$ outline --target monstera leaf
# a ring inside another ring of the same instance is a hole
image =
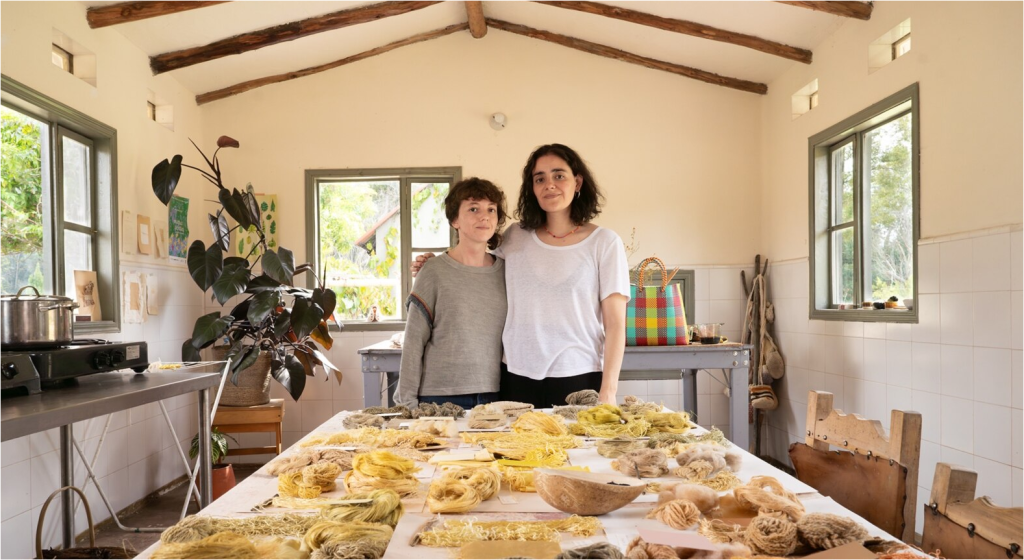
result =
[[[271,369],[272,375],[289,393],[293,399],[298,400],[303,392],[306,380],[305,369],[300,361],[294,356],[290,354],[285,356],[284,360],[273,359]]]
[[[291,251],[281,247],[279,251],[269,250],[263,255],[263,267],[264,273],[280,283],[289,285],[292,284],[295,268],[293,255]]]
[[[228,315],[221,317],[219,312],[214,312],[200,317],[196,322],[192,337],[192,345],[197,349],[201,349],[211,344],[218,338],[223,335],[234,319],[232,316]]]
[[[195,240],[189,248],[187,256],[187,263],[189,271],[195,282],[204,292],[212,286],[220,276],[223,269],[222,251],[219,245],[213,245],[207,250],[201,240]]]

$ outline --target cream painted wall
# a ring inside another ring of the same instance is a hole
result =
[[[760,250],[778,260],[808,256],[807,191],[807,138],[915,82],[920,82],[921,146],[921,238],[925,238],[1021,223],[1024,144],[1022,140],[1022,4],[1018,2],[876,2],[870,21],[849,20],[823,44],[814,47],[814,63],[808,66],[796,65],[771,84],[762,106],[761,209]],[[867,74],[867,45],[907,18],[912,18],[912,51],[875,72]],[[819,81],[820,106],[793,121],[791,114],[791,95],[815,78]]]
[[[76,2],[2,2],[2,13],[2,73],[118,130],[118,195],[120,208],[166,220],[166,209],[151,192],[150,175],[153,165],[161,159],[192,149],[187,136],[198,136],[201,121],[192,93],[182,88],[171,76],[152,77],[146,56],[113,29],[92,30],[86,25],[85,6]],[[157,403],[114,414],[104,444],[104,454],[95,467],[113,507],[124,508],[182,475],[185,471]],[[59,461],[56,430],[2,442],[2,557],[26,558],[34,556],[32,537],[43,500],[59,486]],[[112,340],[147,340],[150,359],[180,360],[180,346],[203,308],[203,299],[184,266],[147,256],[121,254],[121,269],[155,274],[159,279],[161,313],[138,325],[123,325],[122,332],[107,335]],[[96,88],[52,65],[50,61],[51,29],[57,29],[98,55],[98,80]],[[180,440],[186,448],[196,428],[195,396],[185,395],[164,401]],[[175,112],[174,132],[146,118],[147,89],[173,104]],[[90,458],[98,445],[105,420],[104,416],[75,424],[75,433]],[[198,181],[185,180],[178,192],[192,199],[189,230],[200,233],[207,228],[198,198]],[[44,547],[59,544],[60,505],[50,508],[44,528]],[[85,489],[97,522],[109,517],[94,487]],[[76,458],[76,483],[84,488],[86,469]],[[79,507],[76,526],[80,531],[86,528],[84,511]]]
[[[305,254],[304,203],[304,170],[318,168],[462,166],[464,177],[478,175],[496,181],[515,203],[522,166],[533,147],[556,141],[576,148],[589,163],[609,201],[598,222],[613,229],[627,240],[634,226],[641,246],[633,261],[655,253],[669,262],[712,264],[745,263],[758,250],[760,179],[759,97],[493,30],[483,40],[461,33],[392,52],[317,75],[266,87],[201,107],[205,140],[227,133],[241,141],[242,150],[223,156],[226,179],[240,187],[251,181],[258,191],[282,194],[282,245],[295,251],[297,260]],[[508,115],[509,126],[499,133],[488,127],[488,116],[498,110]]]

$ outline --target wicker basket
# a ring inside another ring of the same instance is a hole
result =
[[[49,559],[53,558],[64,559],[126,559],[135,557],[135,551],[129,548],[109,547],[96,547],[95,529],[90,506],[84,493],[78,488],[74,486],[65,486],[53,492],[45,501],[41,509],[35,535],[36,557],[42,559]],[[53,499],[65,491],[75,491],[80,497],[86,513],[89,528],[90,548],[79,547],[66,549],[42,549],[42,536],[43,522],[48,508]]]
[[[228,406],[253,406],[266,404],[270,402],[271,362],[271,353],[264,351],[252,365],[238,373],[237,385],[231,382],[230,378],[225,382],[219,405]],[[223,360],[227,352],[227,347],[213,348],[213,353],[216,360]]]

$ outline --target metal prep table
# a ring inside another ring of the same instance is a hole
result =
[[[8,398],[0,404],[0,441],[6,441],[54,428],[60,428],[61,486],[74,485],[72,442],[72,425],[76,422],[124,410],[196,391],[199,398],[199,420],[200,446],[200,501],[203,508],[211,502],[211,482],[210,430],[211,426],[209,388],[218,386],[221,375],[220,371],[200,372],[184,370],[170,370],[144,374],[102,373],[77,378],[74,385],[45,391],[40,394]],[[64,549],[72,547],[75,541],[74,521],[70,490],[62,495],[62,536]]]
[[[715,345],[698,345],[651,347],[626,347],[619,380],[653,380],[682,379],[684,383],[682,406],[683,410],[692,413],[698,423],[697,392],[697,371],[703,369],[717,369],[730,370],[729,390],[730,400],[729,412],[731,440],[743,447],[749,446],[748,403],[748,374],[751,346],[734,343],[726,343]],[[364,378],[364,407],[381,406],[381,373],[386,375],[388,405],[393,406],[393,394],[398,380],[402,350],[392,346],[389,340],[360,349],[362,371]]]

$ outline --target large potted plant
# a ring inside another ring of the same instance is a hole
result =
[[[319,364],[329,377],[333,371],[340,383],[342,373],[329,361],[321,350],[329,350],[333,343],[328,327],[336,305],[336,293],[327,287],[310,264],[295,265],[292,252],[284,247],[268,248],[262,225],[261,214],[251,183],[243,192],[223,185],[219,155],[220,148],[239,148],[238,141],[222,135],[217,142],[217,149],[210,158],[192,142],[205,161],[208,170],[183,163],[181,154],[160,162],[152,170],[153,191],[165,205],[169,204],[184,167],[194,170],[216,187],[220,208],[208,217],[215,241],[208,247],[200,240],[193,241],[187,252],[187,267],[194,281],[203,291],[212,290],[212,295],[222,306],[231,298],[244,294],[245,298],[226,315],[214,311],[197,319],[191,336],[182,344],[183,361],[200,361],[200,351],[225,338],[228,343],[225,356],[232,359],[231,382],[237,385],[241,373],[263,356],[269,356],[269,375],[283,386],[296,401],[301,397],[307,376],[314,376]],[[229,250],[230,236],[235,229],[256,233],[257,241],[246,257],[224,256]],[[295,286],[296,275],[309,273],[316,281],[314,289]],[[228,216],[235,222],[229,226]]]
[[[221,432],[215,427],[211,432],[211,447],[212,479],[211,488],[212,497],[214,501],[236,485],[236,479],[232,465],[228,463],[221,464],[221,460],[228,455],[228,437],[237,444],[239,443],[233,436]],[[191,459],[195,459],[199,454],[199,433],[192,438],[189,454]]]

